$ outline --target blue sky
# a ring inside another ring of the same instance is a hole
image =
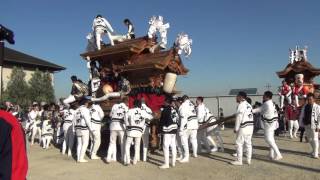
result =
[[[80,59],[80,53],[84,52],[86,45],[85,35],[91,30],[92,19],[99,13],[106,17],[117,32],[123,34],[127,31],[122,23],[122,19],[129,18],[134,23],[137,36],[142,36],[146,34],[148,27],[147,21],[151,15],[162,15],[171,26],[168,33],[168,41],[171,46],[178,32],[187,32],[193,40],[193,53],[190,59],[184,59],[185,65],[190,69],[190,73],[184,77],[180,77],[178,81],[178,88],[191,95],[223,95],[228,93],[231,88],[258,87],[260,92],[264,91],[266,84],[270,83],[273,88],[279,86],[280,82],[275,72],[284,68],[288,62],[288,48],[294,48],[296,44],[309,46],[309,60],[315,66],[320,67],[320,49],[320,1],[276,0],[241,0],[182,1],[178,0],[170,1],[165,0],[161,1],[144,0],[138,1],[101,1],[93,0],[89,1],[63,0],[48,1],[32,0],[25,1],[9,0],[1,2],[0,10],[0,23],[15,31],[16,42],[14,46],[7,45],[15,49],[50,61],[63,66],[68,70],[56,74],[55,81],[56,97],[65,96],[70,92],[70,82],[69,77],[74,74],[87,81],[88,75],[84,60]],[[318,78],[315,83],[320,83]]]

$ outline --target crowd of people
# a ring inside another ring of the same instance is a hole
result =
[[[110,137],[106,160],[107,164],[118,161],[125,165],[136,164],[141,160],[147,162],[150,131],[150,123],[154,118],[154,113],[146,104],[143,99],[134,101],[132,109],[128,107],[128,102],[120,101],[113,106],[109,115],[105,114],[99,104],[84,98],[82,100],[69,106],[43,103],[33,103],[26,113],[22,113],[18,105],[6,104],[6,110],[16,117],[21,122],[26,134],[26,140],[30,142],[31,147],[37,141],[45,149],[49,148],[51,143],[61,148],[62,155],[73,156],[73,148],[76,143],[76,150],[74,154],[78,163],[88,162],[85,157],[88,150],[90,159],[102,159],[97,154],[101,141],[101,128],[103,119],[107,119]],[[225,152],[221,132],[222,123],[211,126],[202,126],[217,121],[217,120],[204,103],[203,97],[198,97],[194,104],[187,95],[180,97],[167,96],[161,111],[159,123],[164,161],[160,168],[165,169],[170,168],[170,151],[171,153],[171,167],[175,166],[176,161],[188,164],[191,150],[193,157],[197,157],[199,153]],[[251,164],[252,150],[252,137],[255,125],[254,116],[259,114],[264,132],[265,140],[270,148],[270,159],[277,161],[283,159],[274,137],[275,131],[279,126],[279,119],[278,112],[272,98],[272,92],[266,91],[263,97],[263,104],[252,107],[246,93],[240,91],[235,100],[239,103],[235,115],[235,122],[234,131],[236,135],[236,161],[230,163],[234,165],[242,165],[243,151],[246,152],[247,164]],[[314,101],[314,95],[310,93],[306,99],[306,104],[302,108],[300,115],[300,125],[305,127],[308,140],[312,148],[312,157],[319,158],[318,152],[319,144],[318,140],[320,108]],[[290,137],[295,137],[297,132],[290,130]],[[297,129],[296,121],[288,125]],[[134,146],[134,152],[131,158],[130,146]],[[142,153],[144,157],[140,158],[140,148],[141,144],[143,148]]]

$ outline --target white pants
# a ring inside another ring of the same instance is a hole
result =
[[[56,126],[58,126],[55,133],[55,137],[56,139],[55,140],[56,142],[54,143],[59,144],[63,143],[63,135],[62,137],[63,133],[63,127],[62,129],[60,123],[58,123],[58,125]]]
[[[143,148],[143,161],[147,161],[147,157],[149,142],[150,131],[150,127],[146,126],[144,132],[142,136]]]
[[[77,147],[77,161],[84,160],[85,153],[87,149],[89,142],[89,130],[77,130],[77,144],[78,142]]]
[[[207,130],[207,132],[206,136],[207,140],[212,146],[217,147],[221,147],[219,148],[224,149],[223,140],[221,136],[220,129],[220,127],[218,126],[214,128],[209,127]],[[217,145],[215,142],[212,137],[212,136],[216,137],[217,141]]]
[[[292,139],[293,135],[295,138],[299,129],[299,125],[298,120],[289,120],[289,134]],[[293,131],[294,128],[294,133]]]
[[[265,132],[265,140],[268,145],[269,145],[270,149],[270,156],[271,158],[275,158],[275,154],[277,158],[278,157],[282,155],[281,154],[277,145],[274,138],[274,132],[273,128],[269,129],[265,129],[264,134]]]
[[[247,161],[251,161],[252,153],[252,134],[244,134],[241,133],[237,134],[236,142],[237,156],[237,161],[242,162],[243,152],[243,146],[245,146],[246,155],[247,159]]]
[[[288,96],[282,95],[280,97],[280,108],[283,108],[284,103],[284,99],[286,99],[289,105],[290,103],[291,105],[291,95]]]
[[[193,154],[196,158],[197,154],[197,150],[198,146],[197,141],[197,129],[188,129],[184,131],[181,137],[181,141],[184,153],[184,159],[189,160],[189,147],[188,140],[190,139],[191,144],[192,146]]]
[[[138,154],[140,153],[140,149],[141,137],[126,137],[125,153],[124,162],[126,164],[130,164],[130,147],[133,141],[134,141],[134,151],[135,151],[134,155],[133,164],[136,164],[138,160]]]
[[[71,105],[69,104],[76,101],[75,96],[71,95],[70,95],[65,99],[63,100],[63,104],[69,107]]]
[[[206,129],[202,129],[198,131],[197,139],[198,145],[198,151],[201,152],[202,146],[203,144],[205,148],[208,151],[212,150],[211,149],[209,143],[207,139],[207,131]]]
[[[296,106],[297,107],[299,107],[299,96],[298,95],[294,95]]]
[[[48,149],[51,141],[52,139],[52,135],[47,135],[42,138],[43,147],[44,149]]]
[[[101,49],[101,45],[102,37],[105,33],[103,28],[95,28],[95,33],[96,45],[99,51]],[[112,41],[111,44],[112,45],[114,45]]]
[[[176,136],[176,143],[177,151],[180,157],[179,158],[181,157],[182,159],[183,153],[183,149],[181,139],[181,135],[180,137],[178,133]]]
[[[91,145],[92,145],[90,149],[91,155],[91,156],[95,156],[96,155],[101,143],[101,127],[96,127],[93,132],[92,136],[91,137]]]
[[[312,153],[314,157],[318,157],[319,155],[319,141],[318,132],[315,131],[315,129],[311,129],[311,127],[312,126],[309,125],[305,126],[305,129],[306,135],[308,138],[310,144],[312,148]]]
[[[66,125],[65,123],[63,128],[64,134],[64,139],[62,147],[62,154],[65,154],[68,149],[68,155],[71,156],[71,152],[74,144],[74,136],[75,136],[74,134],[72,125],[66,126]]]
[[[123,161],[124,155],[124,131],[120,130],[111,130],[110,135],[110,140],[108,150],[107,156],[107,160],[111,160],[116,161],[117,155],[117,138],[119,138],[121,150],[121,161]]]
[[[174,167],[176,160],[176,156],[177,152],[176,147],[176,134],[164,134],[163,137],[163,144],[164,160],[165,158],[164,165],[170,166],[169,165],[169,148],[171,148],[172,154],[172,164]]]
[[[38,126],[40,125],[34,124],[32,130],[31,141],[31,145],[35,144],[34,143],[35,136],[38,135],[39,144],[41,144],[41,139],[42,135],[41,137],[42,132],[41,128]]]

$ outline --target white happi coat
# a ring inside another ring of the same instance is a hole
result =
[[[275,130],[279,127],[278,120],[278,113],[276,109],[275,105],[271,99],[264,102],[262,106],[253,110],[253,113],[258,113],[260,112],[262,116],[263,126],[265,130]]]
[[[312,106],[311,122],[310,126],[311,124],[311,129],[315,130],[316,128],[320,129],[320,106],[318,104],[314,103]],[[299,119],[299,124],[302,126],[304,126],[303,120],[304,118],[305,112],[304,114],[305,108],[306,105],[305,104],[302,108]]]
[[[111,120],[110,128],[111,132],[113,130],[124,131],[125,129],[125,121],[124,123],[125,116],[128,111],[128,107],[124,103],[120,103],[118,104],[114,104],[111,110],[110,114]]]
[[[253,127],[254,123],[253,118],[252,107],[248,102],[244,100],[245,101],[240,102],[237,108],[235,126],[235,131],[239,133],[237,134],[244,134],[248,135],[253,133]]]
[[[126,130],[127,136],[132,137],[141,137],[142,135],[145,124],[146,119],[151,119],[154,117],[145,111],[139,108],[134,108],[129,110],[125,117]]]
[[[183,102],[179,108],[179,114],[181,119],[180,130],[181,131],[188,129],[198,129],[198,121],[196,112],[195,107],[191,101],[189,100],[185,100],[185,102]]]

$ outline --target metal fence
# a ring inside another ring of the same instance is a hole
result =
[[[218,110],[222,107],[224,116],[228,116],[234,114],[238,105],[236,101],[236,96],[207,96],[209,97],[204,97],[204,102],[206,105],[210,110],[216,117],[219,117],[220,111]],[[264,95],[248,95],[248,97],[252,99],[252,104],[254,104],[256,102],[262,102],[262,96]],[[274,95],[273,100],[276,104],[279,104],[279,97],[278,95]],[[196,97],[190,97],[190,98],[194,103],[196,99]]]

